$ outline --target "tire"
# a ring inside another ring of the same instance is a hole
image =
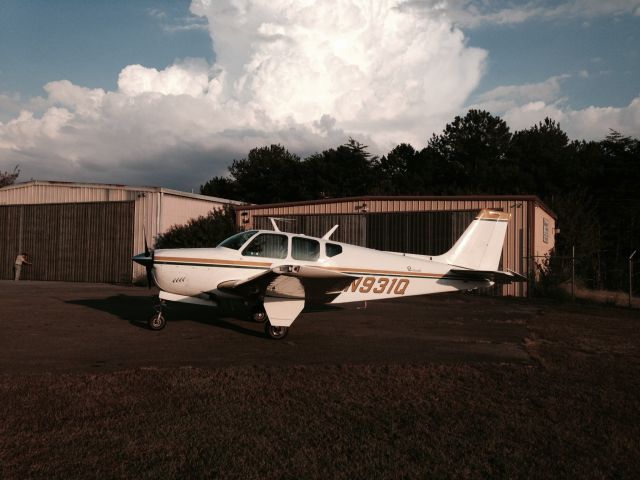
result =
[[[148,326],[151,330],[156,331],[162,330],[166,325],[166,320],[162,312],[156,312],[148,321]]]
[[[251,320],[257,323],[263,323],[268,320],[268,317],[264,309],[258,307],[254,309],[253,309],[250,316]]]
[[[265,326],[265,333],[268,338],[275,340],[282,340],[288,335],[289,331],[289,327],[284,327],[272,326],[268,321]]]

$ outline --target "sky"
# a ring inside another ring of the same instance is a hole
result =
[[[548,116],[556,120],[572,139],[600,140],[613,129],[640,138],[640,0],[499,1],[485,0],[115,0],[0,0],[0,171],[11,171],[19,164],[21,181],[32,179],[151,185],[194,191],[215,175],[224,175],[233,158],[243,158],[251,148],[278,143],[301,157],[345,143],[350,136],[369,146],[371,152],[382,155],[401,142],[421,148],[448,123],[471,108],[482,108],[505,119],[513,131],[530,127]]]

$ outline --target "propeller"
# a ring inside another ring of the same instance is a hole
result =
[[[146,236],[146,233],[143,229],[144,243],[144,253],[139,254],[132,257],[133,261],[145,267],[148,286],[149,290],[155,282],[153,280],[152,269],[154,264],[154,260],[155,252],[149,249]]]

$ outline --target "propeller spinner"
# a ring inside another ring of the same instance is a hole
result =
[[[144,236],[144,253],[139,254],[132,257],[132,260],[137,263],[144,266],[146,270],[147,283],[149,289],[155,283],[153,280],[152,270],[154,263],[154,251],[150,250],[147,243],[146,234]]]

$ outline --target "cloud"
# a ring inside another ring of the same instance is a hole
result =
[[[548,117],[559,122],[570,138],[600,140],[609,133],[610,128],[630,136],[638,137],[640,133],[640,97],[636,97],[626,107],[600,107],[592,106],[582,109],[572,109],[562,95],[561,83],[572,76],[565,74],[549,78],[543,82],[532,84],[501,86],[477,96],[473,104],[469,108],[484,109],[502,117],[513,130],[528,128]],[[578,76],[583,78],[587,72],[581,71]]]
[[[512,108],[503,113],[503,117],[513,129],[523,129],[531,126],[547,117],[551,118],[559,122],[564,131],[573,139],[592,139],[599,140],[605,137],[612,129],[629,136],[638,137],[640,130],[640,97],[636,97],[626,107],[600,107],[592,106],[582,109],[572,109],[561,104],[549,104],[541,101],[529,103]]]
[[[548,0],[534,0],[516,5],[509,3],[505,6],[503,2],[488,2],[484,0],[405,0],[399,8],[415,12],[431,18],[443,18],[461,27],[472,28],[487,25],[503,25],[518,24],[530,20],[548,21],[562,19],[589,19],[601,16],[617,16],[629,14],[639,15],[640,9],[637,0],[573,0],[560,3]]]
[[[190,11],[207,23],[215,52],[216,64],[210,65],[203,59],[186,59],[162,69],[129,64],[120,72],[116,91],[85,88],[65,80],[50,82],[45,86],[46,98],[24,101],[20,114],[16,105],[0,125],[0,158],[9,165],[20,164],[25,177],[149,184],[153,183],[182,188],[196,187],[214,175],[224,173],[231,160],[246,155],[248,149],[277,142],[302,155],[344,143],[349,135],[370,145],[373,151],[382,153],[400,141],[423,145],[433,131],[441,129],[463,106],[481,78],[487,51],[468,47],[463,33],[445,19],[431,19],[397,8],[398,0],[329,0],[320,3],[309,0],[194,0]],[[159,12],[149,14],[164,19]]]
[[[557,101],[561,91],[561,82],[571,76],[567,74],[551,77],[543,82],[531,84],[500,86],[481,94],[476,97],[475,102],[470,108],[482,109],[495,112],[504,112],[517,106],[535,101],[553,102]]]
[[[178,17],[169,16],[166,11],[158,8],[147,8],[147,14],[157,22],[163,31],[170,33],[199,30],[203,31],[207,31],[207,24],[202,18],[191,15]]]

